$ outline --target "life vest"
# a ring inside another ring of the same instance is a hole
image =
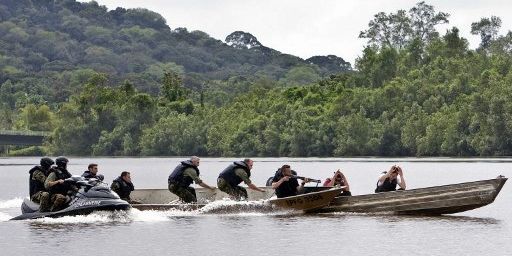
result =
[[[121,176],[120,176],[114,180],[113,183],[118,183],[120,188],[121,189],[114,191],[118,194],[121,199],[128,199],[130,198],[130,194],[134,189],[133,183],[129,183],[123,180]]]
[[[240,168],[244,170],[250,178],[251,174],[249,167],[247,166],[245,162],[241,161],[237,161],[235,162],[234,162],[226,168],[219,174],[219,178],[221,178],[225,180],[229,185],[233,187],[237,186],[243,181],[239,176],[235,174],[235,169],[239,169]]]
[[[59,183],[54,185],[49,188],[49,191],[53,194],[61,194],[66,195],[71,188],[72,188],[70,183],[65,182],[61,184]],[[52,171],[56,176],[55,181],[60,179],[64,180],[71,177],[72,176],[69,172],[68,170],[58,167],[52,169]]]
[[[96,178],[98,176],[94,174],[88,170],[86,171],[82,174],[82,176],[85,180],[86,179]]]
[[[378,182],[377,181],[377,186],[375,190],[375,193],[384,192],[395,191],[397,186],[398,182],[396,178],[390,181],[390,179],[388,178],[386,178],[381,186],[378,186]]]
[[[188,187],[193,183],[193,179],[191,177],[182,175],[187,168],[193,168],[198,176],[200,175],[200,172],[197,166],[193,165],[191,161],[187,160],[188,161],[182,161],[173,171],[169,176],[168,179],[168,183],[178,184],[180,186],[184,187]]]
[[[275,172],[275,175],[268,178],[266,184],[266,186],[272,186],[273,181],[274,183],[274,178],[277,176],[281,176],[282,178],[281,168],[277,168],[279,169]],[[297,172],[293,170],[291,170],[292,174],[292,175],[297,176]]]
[[[299,185],[298,180],[295,178],[289,177],[291,178],[287,181],[283,182],[280,186],[275,189],[275,193],[278,198],[293,196],[297,195],[297,188]],[[276,172],[274,178],[273,176],[272,182],[277,182],[282,178],[285,176],[282,173],[281,168],[279,168]],[[296,172],[292,171],[292,175],[296,176]]]
[[[44,173],[46,177],[48,175],[47,171],[46,171],[40,166],[34,166],[29,172],[29,194],[31,198],[35,193],[36,193],[40,191],[46,191],[45,186],[44,188],[44,183],[36,180],[32,180],[34,172],[39,170],[40,171]]]

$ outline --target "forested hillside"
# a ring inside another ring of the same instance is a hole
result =
[[[171,28],[160,14],[144,9],[125,9],[120,7],[110,11],[94,2],[83,3],[72,0],[6,0],[0,2],[0,84],[3,92],[16,92],[15,100],[8,103],[12,108],[17,102],[29,102],[39,104],[45,102],[63,102],[72,94],[78,92],[82,85],[94,72],[106,73],[110,82],[116,84],[128,80],[139,90],[154,95],[158,93],[164,72],[173,71],[183,75],[185,86],[198,91],[206,84],[222,83],[235,76],[242,76],[252,79],[264,79],[281,80],[281,84],[298,83],[304,84],[312,82],[323,76],[350,69],[350,65],[341,67],[317,62],[313,63],[263,46],[258,49],[236,48],[215,39],[200,31],[189,32],[186,28]],[[298,80],[294,80],[293,72],[301,74]]]
[[[308,65],[290,69],[282,78],[265,76],[256,78],[238,73],[222,82],[208,82],[198,92],[184,85],[190,74],[165,68],[153,94],[138,86],[139,80],[118,81],[110,77],[118,71],[91,71],[72,86],[78,90],[65,103],[55,105],[41,102],[16,105],[16,112],[10,112],[13,128],[52,131],[52,136],[45,147],[18,150],[18,154],[41,153],[75,155],[163,155],[242,156],[498,156],[512,155],[512,32],[502,35],[497,34],[502,22],[498,17],[481,18],[470,25],[472,33],[482,39],[478,49],[469,49],[467,40],[459,35],[459,29],[454,27],[446,31],[437,31],[436,26],[449,21],[449,14],[435,11],[433,6],[420,2],[408,10],[400,10],[394,13],[377,13],[360,35],[369,42],[356,62],[354,72],[339,73],[306,86],[294,81],[315,70]],[[2,85],[2,91],[13,83],[9,80]],[[64,77],[67,71],[54,71]],[[132,71],[137,77],[145,72]],[[213,67],[211,75],[220,69]],[[16,101],[20,98],[16,96],[9,100]]]

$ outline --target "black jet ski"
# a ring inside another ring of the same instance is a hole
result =
[[[32,202],[29,198],[25,198],[21,206],[22,214],[10,220],[19,220],[40,218],[47,217],[53,217],[51,218],[66,216],[83,215],[88,214],[94,211],[102,211],[125,210],[129,209],[130,207],[129,203],[123,200],[104,183],[99,180],[94,178],[86,180],[82,177],[78,176],[74,176],[64,180],[79,188],[77,192],[68,198],[68,202],[66,208],[55,212],[39,212],[39,204]]]

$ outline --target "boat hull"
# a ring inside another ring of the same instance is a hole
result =
[[[273,199],[269,200],[269,203],[277,207],[285,209],[301,210],[307,212],[316,210],[329,205],[333,200],[337,196],[342,192],[342,188],[334,188],[327,190],[321,191],[304,194],[289,197]]]
[[[328,206],[313,211],[318,212],[352,212],[371,213],[388,212],[396,214],[425,215],[437,215],[458,213],[478,208],[492,203],[501,190],[508,178],[500,177],[494,179],[415,189],[354,196],[336,196]],[[142,205],[132,205],[133,208],[144,210],[166,210],[170,209],[189,210],[199,209],[209,202],[229,197],[228,195],[218,190],[213,190],[197,188],[196,192],[198,196],[199,204],[182,204],[174,203],[178,198],[166,189],[139,189],[132,192],[132,198],[143,203]],[[267,200],[275,193],[271,187],[261,187],[267,192],[263,193],[248,189],[249,201]],[[324,191],[330,189],[327,187],[306,187],[308,192]]]
[[[34,219],[48,217],[52,218],[56,218],[66,216],[86,215],[91,213],[95,211],[107,211],[126,210],[130,209],[130,205],[126,201],[118,199],[119,200],[98,201],[98,204],[92,205],[83,205],[74,207],[72,206],[56,212],[41,212],[37,211],[35,212],[25,213],[11,219],[12,220],[17,220]]]
[[[132,204],[131,207],[142,211],[152,210],[157,211],[175,210],[186,211],[190,211],[197,210],[205,206],[207,204]]]
[[[433,215],[450,214],[462,212],[478,208],[489,204],[493,202],[501,190],[507,179],[503,177],[499,177],[494,179],[432,187],[389,192],[347,197],[336,197],[330,205],[319,210],[316,212],[360,212],[364,213],[387,212],[398,214],[421,215]]]
[[[320,191],[289,197],[268,200],[268,204],[278,208],[308,211],[324,207],[330,204],[336,196],[342,192],[341,188],[337,189],[324,189]],[[187,204],[171,203],[167,204],[159,203],[144,203],[142,204],[132,204],[131,207],[139,210],[172,210],[170,209],[185,211],[197,210],[207,205],[203,203],[197,204]],[[156,198],[161,198],[160,196],[156,196]]]

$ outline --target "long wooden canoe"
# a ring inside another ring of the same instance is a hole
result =
[[[397,214],[432,215],[450,214],[475,209],[489,204],[493,202],[508,179],[500,175],[498,178],[487,180],[423,188],[407,190],[355,196],[345,197],[340,196],[335,198],[331,205],[318,210],[315,212],[361,212],[365,213],[384,212],[391,212]]]
[[[330,204],[336,196],[342,192],[342,188],[333,188],[326,190],[318,191],[289,197],[272,199],[265,202],[268,207],[260,207],[260,209],[267,209],[272,206],[284,209],[289,209],[305,211],[306,212],[324,207]],[[189,204],[174,203],[162,204],[154,203],[150,204],[142,203],[144,204],[132,204],[132,207],[141,210],[168,210],[173,209],[185,211],[202,209],[207,203]],[[228,205],[221,208],[219,212],[224,212],[232,210],[242,210],[246,208],[252,209],[250,205],[240,204],[236,205]],[[134,198],[140,199],[141,198],[135,197]]]
[[[370,194],[346,197],[342,196],[335,197],[329,206],[313,210],[317,212],[360,212],[364,213],[387,212],[399,214],[436,215],[457,213],[481,207],[493,202],[508,178],[501,176],[495,179],[415,189],[374,194]],[[188,210],[194,210],[204,207],[208,202],[225,199],[228,195],[218,190],[213,191],[200,188],[195,190],[200,204],[182,204],[176,203],[178,198],[166,189],[137,189],[131,193],[131,198],[144,204],[137,205],[133,204],[131,207],[142,210],[167,210],[171,209]],[[249,201],[258,201],[270,198],[274,192],[271,187],[262,187],[267,192],[263,193],[248,189]],[[330,189],[325,187],[306,187],[307,191],[314,192]]]
[[[230,197],[227,194],[217,189],[213,190],[201,188],[196,188],[196,193],[198,200],[198,204],[187,204],[179,203],[179,198],[166,189],[137,189],[130,194],[131,198],[136,201],[143,203],[141,204],[132,204],[131,206],[136,209],[143,210],[169,210],[173,209],[185,211],[188,210],[196,210],[204,207],[207,203],[224,199]],[[265,192],[260,192],[248,189],[248,201],[258,201],[270,198],[274,193],[274,189],[265,189]]]

